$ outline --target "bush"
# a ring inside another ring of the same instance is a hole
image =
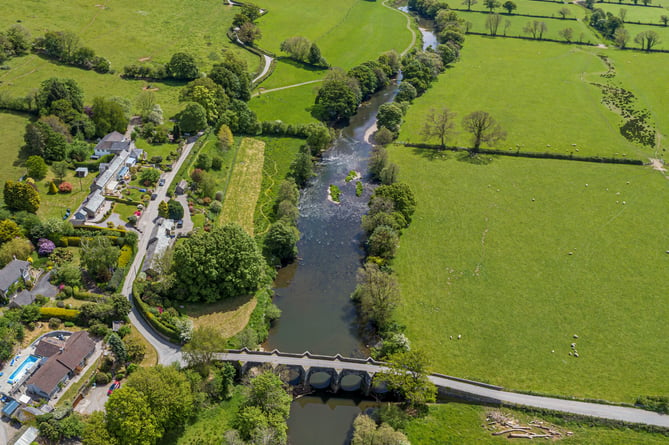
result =
[[[75,321],[79,315],[79,311],[74,309],[68,309],[49,307],[41,307],[39,310],[40,314],[40,318],[47,320],[50,318],[59,318],[62,320],[71,321]]]
[[[73,188],[71,183],[67,182],[63,182],[58,186],[59,192],[64,193],[71,193]]]
[[[56,247],[54,243],[50,240],[45,238],[40,238],[37,243],[38,249],[38,254],[41,256],[47,256],[51,254],[55,249]]]
[[[62,321],[58,318],[53,317],[48,320],[48,325],[50,329],[56,329],[60,326],[61,322]]]
[[[132,254],[133,254],[131,246],[125,245],[121,248],[121,251],[118,260],[118,267],[120,268],[124,268],[129,264],[132,259]]]
[[[95,381],[96,385],[104,385],[108,384],[111,380],[111,376],[108,373],[104,372],[98,372],[95,377]]]
[[[209,207],[209,208],[212,213],[218,214],[220,213],[222,209],[222,205],[221,202],[217,201],[212,201]]]
[[[69,327],[73,327],[76,325],[72,322],[71,322],[67,321],[69,322],[65,322],[64,321],[63,326],[67,328]]]

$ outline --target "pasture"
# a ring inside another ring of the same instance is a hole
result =
[[[651,30],[656,32],[659,37],[659,43],[652,49],[669,50],[669,27],[661,26],[652,26],[627,23],[626,22],[625,27],[630,34],[631,38],[628,47],[637,49],[641,46],[633,41],[635,37],[642,32]],[[669,17],[669,11],[665,11]]]
[[[293,124],[316,122],[318,121],[311,115],[308,109],[313,106],[320,83],[313,83],[283,90],[266,93],[259,96],[255,97],[250,101],[249,106],[256,114],[259,121],[265,121],[280,120],[286,123]]]
[[[500,413],[506,418],[514,419],[521,424],[527,426],[531,420],[538,420],[550,423],[563,433],[572,432],[572,436],[560,438],[558,443],[563,444],[594,445],[615,445],[640,444],[655,445],[666,443],[666,436],[623,428],[611,428],[589,424],[585,422],[569,422],[548,416],[536,416],[516,410],[506,409],[494,409],[481,406],[456,403],[449,403],[430,406],[428,415],[422,418],[417,418],[410,421],[406,430],[407,435],[413,445],[457,445],[465,443],[488,444],[506,444],[514,442],[503,436],[492,436],[491,432],[481,426],[488,424],[487,417],[490,413]]]
[[[531,34],[524,32],[524,28],[527,24],[536,20],[545,23],[547,28],[546,32],[543,34],[543,38],[564,41],[564,38],[558,33],[567,27],[573,29],[573,37],[571,41],[587,43],[597,43],[598,40],[582,21],[568,20],[564,20],[557,18],[536,18],[517,15],[500,14],[502,18],[502,22],[498,30],[498,36],[531,37]],[[471,32],[490,34],[486,25],[486,21],[489,14],[486,12],[472,12],[458,11],[458,16],[472,23]]]
[[[606,73],[607,67],[597,54],[616,55],[614,51],[564,44],[511,39],[470,36],[467,40],[459,62],[442,74],[432,87],[409,108],[399,137],[399,141],[426,142],[422,130],[428,110],[447,107],[456,114],[456,129],[461,130],[460,121],[467,114],[477,110],[487,111],[498,121],[507,133],[507,138],[496,146],[501,149],[568,154],[584,156],[593,155],[645,159],[654,153],[653,149],[629,142],[620,133],[621,117],[601,104],[602,91],[590,82],[607,83],[600,75]],[[449,143],[453,145],[471,146],[470,134],[460,131]]]
[[[438,372],[489,382],[511,389],[633,403],[638,394],[669,394],[663,370],[669,367],[666,320],[669,315],[662,278],[666,273],[669,234],[657,229],[665,225],[666,211],[661,204],[669,199],[669,183],[661,173],[648,167],[482,156],[473,163],[467,154],[444,153],[393,146],[389,158],[400,166],[401,180],[413,187],[418,204],[411,226],[404,232],[394,265],[400,284],[403,303],[398,311],[398,321],[405,325],[413,346],[429,353]]]
[[[595,7],[611,13],[615,16],[619,16],[621,8],[625,10],[625,16],[626,28],[628,23],[636,22],[657,24],[661,24],[660,17],[663,15],[669,15],[669,10],[664,7],[654,7],[655,5],[648,7],[639,2],[640,5],[611,3],[597,3]],[[647,27],[647,29],[655,29],[655,27]]]
[[[124,65],[140,63],[140,60],[167,63],[174,52],[187,52],[193,55],[203,71],[207,71],[220,57],[222,47],[229,47],[246,60],[252,73],[260,63],[258,57],[231,44],[225,33],[238,10],[219,1],[213,0],[169,0],[158,2],[147,0],[100,0],[96,2],[81,0],[69,0],[65,2],[54,2],[46,0],[5,0],[0,7],[0,29],[5,29],[18,21],[36,37],[42,35],[45,30],[70,30],[80,37],[82,45],[92,48],[98,54],[111,60],[113,68],[120,71]]]
[[[297,35],[304,36],[317,44],[326,60],[332,65],[347,70],[360,63],[377,58],[382,52],[394,49],[401,52],[411,44],[411,34],[406,25],[406,17],[400,12],[384,6],[381,2],[371,2],[363,0],[346,0],[334,2],[300,0],[296,1],[282,0],[274,0],[270,3],[263,1],[258,2],[259,6],[268,8],[268,13],[258,21],[264,37],[257,43],[262,47],[279,55],[279,44],[289,37]]]
[[[17,156],[20,148],[24,143],[24,138],[25,128],[29,121],[28,116],[16,113],[0,113],[0,134],[3,136],[0,139],[0,154],[5,161],[0,166],[0,177],[3,181],[8,179],[17,180],[25,173],[25,168],[18,165],[17,160]],[[0,194],[0,203],[3,199]]]

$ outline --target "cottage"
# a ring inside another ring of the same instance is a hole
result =
[[[13,293],[9,290],[13,285],[19,283],[21,280],[26,281],[29,279],[30,265],[29,261],[18,260],[14,259],[3,268],[0,271],[0,297],[5,298],[11,297]]]
[[[70,378],[79,373],[86,366],[86,361],[93,353],[95,349],[95,343],[85,331],[80,331],[71,335],[67,340],[64,347],[56,354],[50,356],[34,374],[30,378],[27,382],[27,388],[28,392],[47,399],[52,398],[65,383]]]
[[[100,157],[110,154],[117,154],[125,150],[129,150],[132,142],[127,139],[124,135],[115,131],[104,136],[98,143],[94,149],[94,155]]]
[[[94,217],[98,212],[104,203],[105,199],[100,190],[97,190],[89,196],[82,207],[82,211],[83,209],[89,217]]]
[[[156,263],[156,259],[160,258],[171,244],[174,238],[173,231],[175,225],[174,220],[159,218],[156,225],[154,227],[149,240],[142,269],[143,272],[153,270]]]
[[[118,173],[124,166],[126,160],[131,152],[125,150],[116,155],[113,160],[109,164],[105,170],[98,176],[91,186],[91,191],[100,190],[104,190],[107,184],[116,177]]]
[[[20,292],[10,299],[9,308],[19,308],[30,305],[30,304],[34,303],[36,297],[33,293],[25,289],[20,291]]]

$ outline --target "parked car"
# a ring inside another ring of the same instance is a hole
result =
[[[178,228],[182,228],[183,226],[183,220],[178,220],[176,224],[177,229]]]
[[[155,193],[154,192],[151,196],[151,200],[155,200],[157,198],[157,194]]]
[[[121,384],[118,380],[115,380],[109,388],[107,392],[107,395],[110,396],[113,392],[115,390],[119,388],[120,388]]]
[[[165,178],[161,178],[159,181],[159,186],[164,186],[166,181],[165,182]]]

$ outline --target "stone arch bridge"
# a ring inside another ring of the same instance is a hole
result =
[[[280,352],[276,350],[269,352],[244,349],[213,354],[216,360],[234,363],[241,367],[242,373],[246,373],[252,367],[269,366],[282,376],[283,380],[293,385],[303,385],[307,390],[311,388],[329,390],[333,392],[344,391],[359,391],[367,396],[373,393],[380,394],[388,391],[383,383],[374,379],[376,374],[388,370],[386,364],[370,358],[365,359],[344,357],[338,354],[334,356],[317,355],[306,352],[300,354]],[[433,373],[428,376],[429,380],[437,386],[440,394],[488,404],[515,406],[524,406],[634,423],[646,424],[669,428],[669,416],[632,407],[594,403],[509,392],[500,387],[441,374]]]

